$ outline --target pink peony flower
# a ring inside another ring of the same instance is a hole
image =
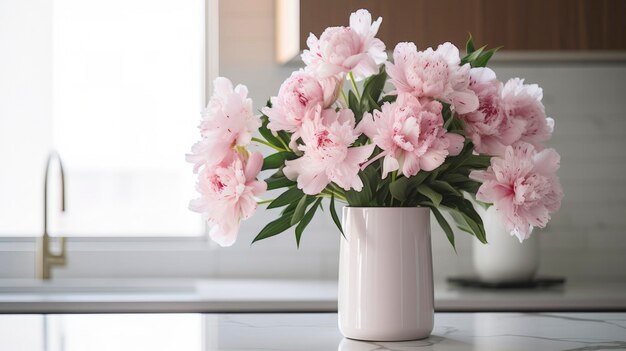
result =
[[[271,108],[266,107],[262,109],[262,112],[269,117],[268,129],[276,131],[284,130],[293,133],[297,132],[300,128],[304,117],[308,110],[318,105],[322,105],[325,108],[329,107],[336,101],[341,84],[337,78],[333,77],[324,78],[319,80],[308,73],[303,71],[296,71],[281,85],[278,96],[271,99],[272,104]]]
[[[257,205],[255,197],[266,191],[266,182],[255,180],[262,167],[263,157],[260,153],[256,152],[251,154],[247,160],[242,156],[237,154],[230,160],[214,167],[204,167],[200,173],[197,188],[202,197],[190,202],[190,209],[196,212],[203,213],[211,225],[210,237],[221,246],[230,246],[235,242],[241,221],[248,218],[255,212]]]
[[[311,33],[307,40],[308,50],[304,50],[302,58],[308,70],[318,77],[325,78],[342,74],[352,71],[357,79],[362,79],[378,72],[378,66],[387,60],[384,43],[379,39],[375,37],[383,19],[379,17],[373,24],[371,14],[366,10],[361,9],[350,15],[350,27],[329,27],[322,34],[319,39]]]
[[[476,93],[479,101],[479,105],[478,110],[458,116],[465,122],[465,130],[467,134],[471,139],[477,152],[492,155],[502,155],[507,145],[511,145],[521,137],[523,123],[513,119],[509,119],[504,108],[501,95],[502,91],[502,83],[496,79],[495,73],[490,68],[472,68],[470,71],[470,81],[469,88]]]
[[[450,103],[457,113],[468,113],[478,109],[478,99],[473,91],[469,87],[469,78],[470,64],[460,65],[459,50],[452,44],[447,42],[441,45],[435,50],[431,48],[418,52],[414,43],[398,43],[393,52],[394,63],[387,62],[386,66],[390,79],[398,93],[408,93],[418,98],[423,102],[435,99]]]
[[[192,153],[187,155],[187,161],[195,164],[194,173],[203,167],[210,167],[219,164],[232,155],[234,149],[238,147],[246,147],[251,141],[252,133],[260,127],[261,123],[259,117],[254,114],[252,108],[252,100],[247,97],[247,87],[238,84],[234,89],[231,81],[226,78],[219,77],[214,80],[214,92],[207,106],[202,113],[202,120],[199,127],[201,132],[202,139],[192,147]]]
[[[417,98],[408,94],[400,94],[396,102],[383,104],[381,111],[376,110],[372,114],[366,114],[359,126],[368,137],[383,151],[371,160],[368,164],[384,156],[382,174],[383,179],[390,172],[398,170],[407,177],[416,175],[420,170],[431,171],[440,166],[448,155],[458,155],[463,147],[464,138],[460,135],[452,133],[447,133],[443,127],[442,106],[438,101],[432,101],[421,104]]]
[[[494,204],[496,210],[501,214],[506,228],[521,241],[528,239],[534,226],[543,228],[550,219],[550,214],[555,212],[560,208],[563,192],[556,172],[559,168],[560,156],[554,149],[547,149],[537,152],[530,143],[520,142],[512,146],[507,146],[503,157],[495,157],[491,159],[491,166],[485,171],[473,171],[469,177],[483,182],[476,195],[477,200]]]
[[[546,117],[545,108],[541,101],[543,96],[543,91],[537,84],[524,84],[524,79],[514,78],[508,81],[504,86],[502,92],[502,97],[504,108],[509,119],[515,120],[521,127],[522,131],[520,140],[530,143],[538,150],[543,149],[543,142],[547,141],[551,137],[554,127],[554,119]]]
[[[350,147],[356,140],[360,134],[355,129],[355,120],[353,112],[348,109],[343,109],[337,112],[333,109],[322,110],[320,105],[313,109],[309,110],[309,115],[302,124],[301,135],[304,145],[299,145],[299,150],[303,151],[304,155],[297,159],[285,162],[284,173],[289,179],[297,180],[298,186],[305,193],[311,195],[319,194],[332,181],[345,190],[353,189],[360,191],[363,185],[358,175],[362,163],[366,161],[373,151],[375,146],[373,144],[364,146]]]

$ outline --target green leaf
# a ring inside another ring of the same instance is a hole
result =
[[[443,180],[449,183],[461,183],[466,182],[471,180],[466,176],[462,174],[455,173],[451,173],[443,176],[442,179]]]
[[[471,33],[469,33],[469,37],[466,44],[466,50],[467,54],[470,54],[475,51],[473,40]]]
[[[282,209],[280,213],[282,215],[280,216],[287,215],[293,215],[294,212],[297,205],[298,205],[299,201],[294,201],[287,206]]]
[[[267,142],[277,147],[281,148],[283,147],[281,143],[276,136],[273,135],[271,131],[267,128],[268,122],[269,124],[269,119],[267,116],[263,115],[261,118],[262,124],[259,130],[260,133]]]
[[[292,186],[296,184],[296,182],[292,181],[287,178],[283,176],[284,177],[270,178],[266,179],[265,181],[267,184],[267,190],[272,190],[284,187],[288,187]]]
[[[439,175],[444,172],[449,168],[451,164],[449,163],[444,162],[443,164],[436,169],[431,172],[431,174],[428,179],[432,181],[436,180]]]
[[[350,206],[363,207],[369,206],[372,196],[371,188],[370,186],[368,177],[364,173],[360,171],[359,176],[363,184],[363,187],[361,191],[357,191],[353,189],[349,190],[345,192],[347,200]]]
[[[362,98],[365,97],[371,98],[371,101],[376,105],[381,95],[385,85],[387,78],[387,74],[385,70],[385,65],[381,65],[380,69],[378,74],[371,76],[365,80],[363,89]],[[369,106],[373,108],[373,105]]]
[[[448,172],[452,172],[458,168],[472,155],[473,151],[473,143],[466,141],[463,149],[459,155],[448,158],[446,161],[450,166],[448,168]]]
[[[441,193],[447,193],[452,195],[461,196],[462,196],[461,192],[447,182],[441,180],[437,180],[433,182],[432,181],[431,186],[432,188]]]
[[[422,184],[417,187],[417,191],[431,200],[433,204],[437,207],[439,206],[442,200],[442,195],[433,190],[432,188],[425,184]]]
[[[306,213],[300,222],[297,226],[295,230],[296,241],[297,243],[297,247],[299,247],[301,237],[304,230],[308,225],[314,216],[318,206],[321,206],[322,197],[319,197],[310,209]]]
[[[301,190],[294,186],[290,188],[286,191],[280,195],[273,201],[268,205],[267,209],[279,207],[287,205],[297,201],[306,196]]]
[[[396,101],[397,97],[397,95],[387,95],[381,98],[378,105],[381,106],[385,103],[392,103]]]
[[[380,109],[380,107],[376,101],[369,95],[363,95],[361,98],[361,105],[360,107],[364,114],[366,112],[371,112],[371,111],[376,109]]]
[[[487,64],[491,58],[501,47],[497,47],[484,52],[472,63],[472,67],[486,67]]]
[[[376,168],[377,167],[371,166],[364,168],[363,173],[364,177],[367,178],[367,185],[369,186],[371,194],[370,201],[372,200],[371,198],[375,193],[378,187],[380,178]]]
[[[381,207],[385,206],[385,200],[389,194],[390,193],[390,189],[388,185],[385,185],[380,187],[377,191],[375,195],[376,206]]]
[[[334,193],[331,195],[330,204],[330,209],[331,217],[333,221],[343,236],[345,237],[345,235],[342,229],[342,226],[338,216],[336,212],[335,206],[335,202]]]
[[[443,107],[442,111],[442,115],[444,120],[444,124],[443,128],[447,130],[452,122],[453,121],[453,117],[451,109],[450,104],[446,103],[442,103]]]
[[[475,210],[472,203],[466,199],[457,197],[453,198],[451,197],[446,200],[445,206],[451,209],[449,212],[453,217],[459,228],[460,229],[476,236],[477,239],[483,243],[487,243],[487,241],[483,223],[481,217]]]
[[[435,207],[431,207],[431,209],[437,220],[439,224],[444,231],[448,239],[455,251],[456,252],[455,244],[455,240],[454,233],[452,229],[449,224],[438,209]]]
[[[389,190],[393,197],[401,201],[405,201],[406,200],[407,192],[407,187],[409,183],[409,178],[404,177],[400,177],[402,178],[398,178],[395,182],[392,182],[389,186]]]
[[[293,152],[288,152],[282,151],[284,152],[278,152],[270,155],[264,158],[263,163],[262,170],[272,169],[276,169],[282,167],[286,160],[292,160],[298,157]]]
[[[458,228],[463,231],[470,234],[475,236],[474,233],[467,223],[464,216],[458,211],[454,209],[452,209],[448,211],[454,220]]]
[[[458,134],[464,135],[465,132],[464,127],[465,124],[464,121],[458,118],[452,118],[452,120],[449,124],[448,129],[449,132],[454,132]]]
[[[295,225],[297,223],[303,218],[307,206],[307,202],[308,194],[307,196],[303,196],[298,203],[291,219],[291,225]]]
[[[479,241],[485,244],[487,243],[486,235],[484,229],[482,221],[478,215],[474,216],[465,212],[461,212],[469,227],[472,231]]]
[[[432,173],[425,171],[421,171],[416,175],[414,176],[409,178],[409,182],[408,187],[411,188],[415,188],[426,180],[426,178]]]
[[[465,167],[475,169],[484,169],[488,168],[491,164],[491,159],[492,157],[488,155],[475,155],[470,154],[466,158],[461,164],[462,167]]]
[[[458,188],[471,194],[475,194],[478,190],[482,184],[478,182],[472,180],[468,180],[468,181],[455,184]]]
[[[291,140],[291,133],[289,133],[287,132],[282,130],[277,132],[278,138],[280,138],[282,141],[281,145],[283,145],[283,148],[287,147],[288,149],[288,146]]]
[[[363,115],[360,104],[358,99],[352,90],[351,89],[348,93],[348,106],[353,112],[354,113],[356,122],[358,123],[361,119]]]
[[[266,179],[273,179],[284,178],[285,176],[283,170],[283,168],[282,167],[277,170],[268,178]]]
[[[283,232],[291,227],[291,214],[286,214],[271,222],[266,225],[253,240],[252,243],[261,240],[274,236]]]
[[[470,64],[477,59],[486,47],[487,46],[484,46],[476,50],[471,53],[467,54],[461,61],[461,65],[463,65],[467,63],[471,63]]]
[[[281,212],[281,216],[284,215],[293,215],[294,212],[296,208],[299,203],[299,201],[295,201],[290,204],[282,209]],[[307,196],[306,204],[307,206],[314,202],[315,198],[316,197],[311,196]]]

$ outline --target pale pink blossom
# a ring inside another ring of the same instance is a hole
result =
[[[514,120],[521,125],[522,132],[519,140],[531,143],[538,150],[544,149],[543,143],[551,137],[554,127],[554,119],[546,117],[544,105],[541,101],[543,97],[543,91],[537,84],[524,84],[524,79],[514,78],[508,81],[504,86],[502,92],[502,97],[504,108],[509,119]]]
[[[341,82],[335,77],[331,77],[319,79],[304,71],[295,71],[281,86],[278,95],[271,98],[272,107],[263,107],[262,112],[269,117],[268,128],[273,131],[279,131],[283,130],[293,133],[297,132],[300,128],[305,115],[309,109],[321,105],[326,108],[332,105],[336,100],[339,93]]]
[[[393,52],[394,63],[388,62],[386,66],[390,79],[398,93],[408,93],[418,98],[422,101],[437,99],[451,104],[457,113],[468,113],[478,109],[478,99],[473,91],[469,87],[470,78],[469,74],[470,68],[469,64],[460,65],[459,50],[452,44],[447,42],[438,46],[436,50],[429,48],[423,51],[418,51],[414,43],[405,42],[397,44]]]
[[[361,164],[365,162],[372,153],[375,147],[373,144],[364,146],[350,147],[360,135],[355,129],[355,118],[353,112],[348,109],[343,109],[337,112],[333,109],[322,110],[320,106],[309,111],[310,115],[305,120],[301,129],[301,135],[304,145],[299,145],[299,150],[303,152],[303,156],[297,159],[285,162],[284,173],[289,179],[297,180],[297,186],[305,193],[311,195],[319,194],[329,183],[333,182],[345,190],[353,189],[361,192],[363,184],[358,175]]]
[[[550,219],[550,214],[555,212],[560,208],[563,192],[556,172],[559,168],[560,156],[554,149],[547,149],[537,152],[530,143],[520,142],[512,146],[507,146],[503,157],[495,157],[491,159],[491,166],[485,171],[473,171],[469,177],[483,182],[476,195],[477,200],[494,204],[496,210],[502,217],[506,228],[521,241],[528,239],[534,226],[544,228]]]
[[[384,103],[380,111],[375,109],[372,114],[365,114],[359,128],[383,151],[375,157],[368,164],[383,156],[382,178],[385,178],[389,172],[398,170],[407,177],[414,176],[421,170],[432,171],[442,164],[447,156],[459,154],[463,147],[464,137],[453,133],[447,133],[443,127],[442,104],[434,100],[422,104],[417,98],[408,94],[401,94],[395,103]]]
[[[231,156],[236,148],[244,148],[251,142],[252,134],[261,126],[260,118],[253,113],[252,100],[247,97],[248,91],[244,85],[237,85],[234,89],[230,79],[219,77],[214,80],[214,92],[207,106],[202,112],[202,120],[199,127],[202,139],[192,147],[192,153],[187,155],[187,160],[195,164],[193,171],[197,172],[201,167],[210,167],[219,164]]]
[[[477,152],[492,155],[502,155],[506,146],[511,145],[521,137],[523,123],[514,119],[510,119],[505,112],[502,99],[502,83],[496,79],[496,75],[490,68],[472,68],[470,72],[470,81],[469,88],[476,93],[479,101],[479,106],[477,110],[459,116],[465,123],[465,131],[472,141]]]
[[[356,79],[361,79],[379,72],[379,65],[387,60],[384,43],[379,39],[375,37],[382,21],[380,17],[372,23],[371,14],[366,10],[361,9],[351,14],[349,27],[329,27],[322,34],[319,39],[311,33],[307,40],[308,50],[304,50],[302,58],[308,70],[318,77],[323,78],[340,75],[352,71]]]
[[[266,182],[255,180],[262,167],[263,157],[260,153],[254,152],[246,160],[244,156],[237,154],[229,161],[211,168],[207,167],[203,168],[199,175],[197,190],[202,196],[190,202],[190,209],[205,215],[208,222],[211,226],[210,237],[221,246],[230,246],[235,242],[240,225],[240,221],[249,218],[255,211],[257,206],[256,197],[266,190]]]

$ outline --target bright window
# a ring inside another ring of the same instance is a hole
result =
[[[96,236],[190,236],[203,234],[203,225],[199,216],[187,210],[187,203],[194,195],[192,169],[183,158],[195,138],[204,85],[204,0],[113,0],[107,1],[81,0],[0,1],[0,166],[0,236],[31,236],[41,234],[44,164],[47,152],[53,148],[58,150],[64,161],[67,191],[67,213],[62,222],[54,224],[56,211],[51,216],[53,228],[65,235]],[[58,192],[57,181],[51,183],[54,197]],[[50,202],[52,208],[58,208],[55,202]]]

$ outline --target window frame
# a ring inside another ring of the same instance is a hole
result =
[[[68,278],[156,277],[213,277],[217,271],[216,265],[217,259],[215,250],[217,246],[209,240],[208,231],[199,236],[120,236],[66,237],[66,266],[53,268],[53,277]],[[0,267],[4,267],[0,272],[0,278],[35,278],[35,257],[38,237],[26,236],[1,236],[0,241]],[[219,0],[204,0],[204,33],[203,66],[204,78],[202,85],[204,106],[209,99],[211,82],[218,76],[219,64]],[[56,239],[52,238],[52,251],[56,250]],[[184,260],[172,260],[176,257],[184,257]]]

